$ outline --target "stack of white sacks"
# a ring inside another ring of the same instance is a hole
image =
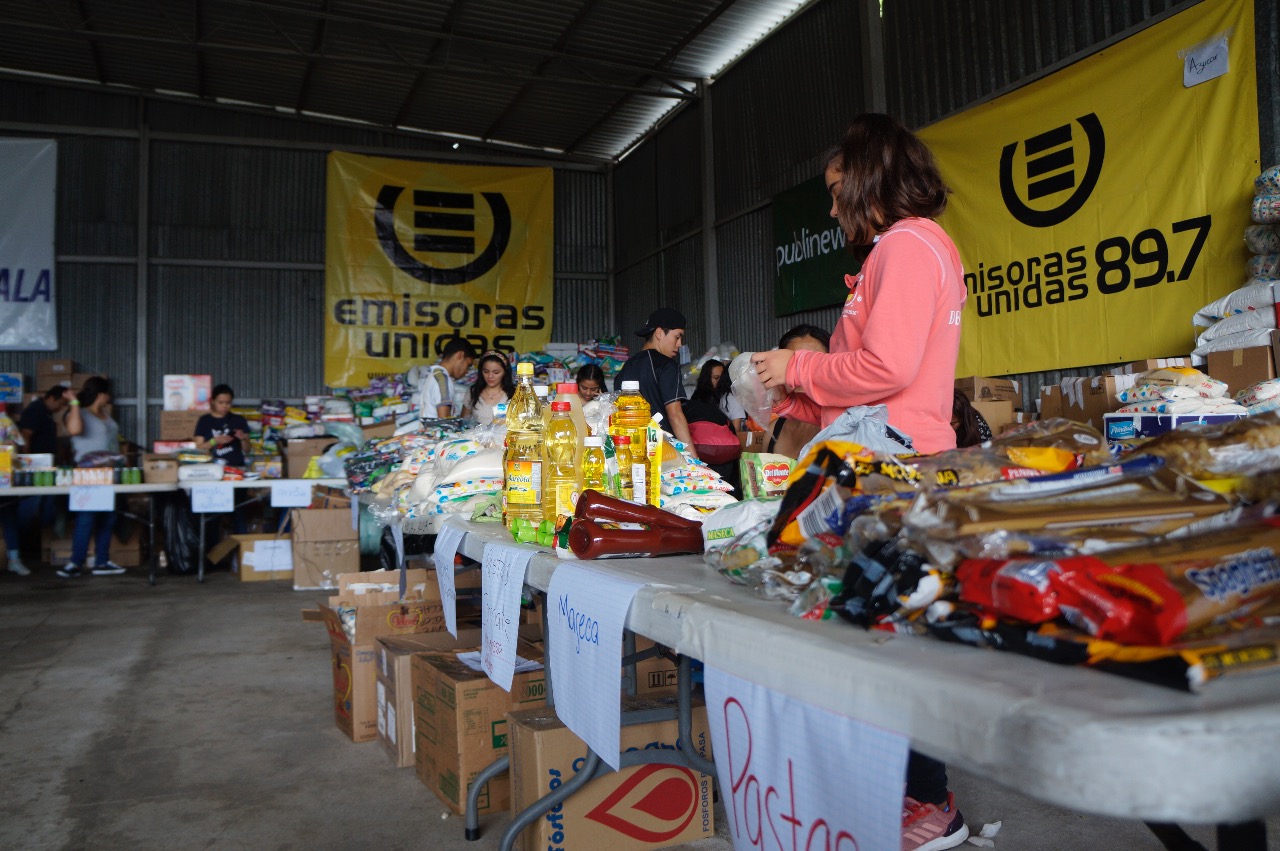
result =
[[[1242,287],[1202,308],[1193,319],[1193,325],[1207,329],[1198,336],[1192,355],[1195,363],[1203,363],[1208,353],[1270,344],[1270,331],[1277,328],[1276,302],[1280,292],[1280,165],[1265,169],[1256,180],[1252,214],[1254,224],[1245,229],[1245,242],[1252,255],[1247,264],[1248,279]]]
[[[1248,410],[1228,396],[1228,385],[1197,370],[1189,368],[1167,368],[1148,371],[1137,377],[1133,386],[1118,393],[1116,398],[1124,405],[1116,413],[1133,414],[1145,413],[1172,415],[1247,414]]]

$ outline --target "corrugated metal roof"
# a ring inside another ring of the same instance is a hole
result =
[[[698,81],[719,71],[799,8],[806,0],[441,0],[99,0],[54,0],[40,4],[0,0],[0,71],[52,75],[101,84],[358,121],[385,128],[400,127],[593,161],[616,160],[679,103],[696,99]]]

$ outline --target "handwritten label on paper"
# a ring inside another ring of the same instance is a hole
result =
[[[505,690],[510,691],[515,671],[521,596],[526,571],[534,550],[528,548],[489,542],[484,549],[482,559],[482,664],[490,679]]]
[[[243,566],[251,568],[253,572],[280,572],[293,570],[292,551],[292,543],[290,539],[276,540],[256,541],[248,551],[243,554]]]
[[[457,636],[455,567],[454,562],[459,547],[467,531],[446,522],[437,536],[433,556],[439,590],[443,606],[446,628],[452,636]]]
[[[557,697],[555,708],[560,719],[616,771],[620,763],[620,701],[622,642],[626,616],[636,592],[648,583],[622,578],[580,563],[565,561],[556,566],[548,590],[548,636],[553,692]]]
[[[234,495],[231,487],[222,484],[212,483],[193,484],[190,492],[192,509],[193,513],[230,513],[234,511]]]
[[[74,512],[114,511],[116,490],[113,486],[101,485],[86,485],[84,486],[71,486],[69,493],[69,509]]]
[[[761,849],[778,847],[778,837],[793,837],[797,848],[858,849],[899,849],[902,841],[901,824],[902,793],[909,742],[906,737],[808,704],[708,666],[704,669],[707,710],[720,789],[735,849]],[[824,747],[820,742],[840,742],[840,747]]]
[[[271,507],[276,508],[304,508],[310,506],[312,498],[312,486],[309,482],[298,480],[280,480],[271,484]]]
[[[1228,39],[1225,34],[1195,47],[1179,52],[1183,62],[1184,87],[1189,88],[1201,83],[1223,76],[1229,72],[1229,60]]]

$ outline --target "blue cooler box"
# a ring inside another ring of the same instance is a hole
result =
[[[1227,423],[1244,417],[1244,414],[1187,414],[1179,415],[1157,414],[1123,414],[1109,413],[1104,415],[1104,426],[1106,439],[1110,443],[1135,441],[1149,439],[1188,424],[1212,424]]]

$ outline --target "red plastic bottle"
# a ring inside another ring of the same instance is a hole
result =
[[[643,505],[612,497],[591,488],[582,492],[575,507],[575,519],[589,519],[611,523],[633,523],[677,529],[692,529],[700,535],[702,524],[698,521],[690,520],[651,505]]]
[[[703,541],[700,526],[693,528],[654,526],[650,528],[612,528],[588,518],[574,519],[569,532],[569,547],[579,559],[652,557],[703,552]]]

